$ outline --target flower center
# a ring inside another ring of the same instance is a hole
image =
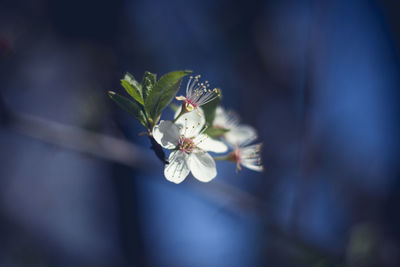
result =
[[[236,148],[229,156],[229,160],[232,162],[239,163],[240,165],[241,161],[241,152],[239,148]]]
[[[180,148],[178,149],[185,153],[191,153],[194,149],[196,147],[193,140],[191,138],[187,138],[182,136],[179,141],[178,147]]]
[[[241,165],[242,160],[241,157],[241,152],[239,148],[237,147],[234,151],[229,154],[229,156],[228,160],[234,163],[236,163],[238,172],[239,170],[240,172],[242,168]]]

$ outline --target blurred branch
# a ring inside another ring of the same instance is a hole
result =
[[[142,168],[148,164],[153,163],[146,154],[151,154],[130,142],[102,134],[97,133],[74,126],[68,125],[31,115],[20,113],[13,113],[13,119],[9,124],[9,128],[23,135],[48,143],[94,156],[106,160],[137,168]]]
[[[105,160],[121,164],[148,172],[155,172],[158,168],[148,168],[157,162],[151,152],[129,142],[121,139],[87,130],[74,126],[64,124],[32,115],[12,111],[3,107],[0,97],[0,116],[2,124],[11,130],[28,137],[33,138],[46,143],[55,145],[99,158]],[[325,259],[329,258],[331,262],[336,263],[341,262],[340,257],[332,254],[317,247],[308,244],[300,238],[289,234],[278,225],[273,223],[265,214],[265,204],[257,198],[249,193],[238,188],[218,180],[215,180],[211,183],[199,183],[191,182],[187,183],[190,187],[194,188],[208,198],[218,203],[223,207],[236,214],[243,212],[256,214],[265,226],[274,234],[301,251],[312,251],[317,257]]]

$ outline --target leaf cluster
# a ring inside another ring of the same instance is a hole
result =
[[[188,70],[170,72],[164,75],[157,81],[157,75],[146,71],[140,84],[130,73],[126,73],[123,79],[121,79],[121,84],[130,97],[130,98],[120,95],[112,91],[108,92],[109,97],[119,106],[135,118],[150,132],[154,126],[158,122],[163,111],[171,102],[178,91],[181,84],[182,78],[191,73],[192,72]]]

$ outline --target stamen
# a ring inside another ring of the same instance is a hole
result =
[[[192,76],[191,76],[187,84],[186,89],[186,102],[196,108],[207,103],[220,96],[219,90],[215,88],[212,90],[208,89],[209,85],[208,81],[203,82],[199,82],[200,75],[198,75],[193,78]]]

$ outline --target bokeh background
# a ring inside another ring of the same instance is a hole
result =
[[[290,0],[204,1],[161,0],[115,1],[73,0],[2,0],[0,7],[0,266],[184,266],[279,266],[400,266],[399,97],[400,3],[394,0]],[[264,142],[263,155],[265,171],[260,174],[245,169],[238,175],[232,163],[219,163],[217,179],[206,185],[189,176],[180,186],[167,182],[163,176],[162,165],[150,151],[148,138],[138,136],[141,126],[107,97],[107,90],[123,91],[119,81],[127,70],[140,80],[145,70],[160,74],[179,69],[191,69],[224,91],[223,106],[238,110],[243,122],[258,128],[260,140]]]

